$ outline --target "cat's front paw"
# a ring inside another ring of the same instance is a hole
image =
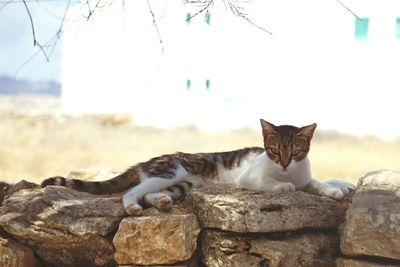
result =
[[[297,189],[295,187],[292,183],[280,183],[272,188],[272,192],[276,193],[280,193],[293,192]]]
[[[137,216],[141,214],[143,209],[142,208],[139,204],[128,204],[125,208],[126,211],[128,215],[135,216]]]
[[[329,187],[322,189],[319,193],[322,195],[332,198],[336,200],[340,200],[344,197],[344,193],[341,189],[334,187]]]
[[[345,196],[350,193],[350,192],[355,190],[355,186],[349,182],[348,182],[344,180],[330,179],[332,180],[325,181],[324,183],[332,187],[334,187],[338,188],[343,192],[344,196]]]

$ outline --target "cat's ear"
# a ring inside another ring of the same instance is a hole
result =
[[[262,129],[263,135],[274,134],[276,134],[277,133],[276,128],[276,126],[271,123],[268,122],[262,119],[260,119],[260,121]]]
[[[315,130],[317,126],[317,124],[315,123],[312,124],[307,126],[302,127],[298,130],[297,135],[304,136],[308,138],[310,141],[313,136]]]

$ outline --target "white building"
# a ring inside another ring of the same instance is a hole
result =
[[[74,23],[65,31],[63,57],[63,103],[66,111],[83,112],[132,112],[139,123],[156,126],[171,127],[179,125],[194,124],[204,129],[250,126],[258,127],[258,119],[262,117],[278,124],[301,124],[317,122],[321,128],[335,129],[346,132],[392,136],[400,134],[400,125],[394,121],[398,115],[400,80],[398,65],[400,61],[400,0],[361,0],[343,1],[360,19],[354,16],[336,0],[327,1],[309,0],[253,1],[243,6],[254,23],[272,32],[273,36],[258,29],[243,19],[235,16],[218,0],[210,10],[209,16],[199,15],[187,22],[186,18],[200,9],[196,6],[176,1],[157,0],[151,2],[163,46],[159,42],[159,38],[146,1],[125,1],[124,9],[116,2],[113,6],[96,14],[88,23]],[[85,7],[75,7],[69,14],[70,19],[81,15],[80,10]]]

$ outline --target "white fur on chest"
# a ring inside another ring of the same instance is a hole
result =
[[[231,169],[226,169],[220,164],[218,168],[218,182],[237,184],[239,179],[246,175],[246,183],[251,183],[252,179],[255,184],[271,178],[281,182],[290,182],[298,189],[302,189],[311,182],[311,173],[309,160],[306,158],[300,162],[292,161],[285,171],[281,166],[270,159],[269,159],[265,152],[261,154],[257,153],[250,153],[241,159],[240,165]]]
[[[265,175],[273,178],[276,180],[283,182],[289,182],[293,184],[297,189],[302,189],[309,184],[312,178],[309,160],[307,157],[301,161],[297,162],[292,160],[286,170],[283,170],[283,167],[271,160],[266,156]]]

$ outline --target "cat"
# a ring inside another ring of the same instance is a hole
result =
[[[40,186],[57,185],[69,187],[81,191],[97,194],[110,194],[127,191],[122,198],[124,208],[129,215],[140,215],[143,209],[141,204],[154,206],[162,210],[166,210],[170,208],[173,202],[182,197],[191,187],[198,187],[210,182],[227,183],[232,184],[237,188],[242,189],[280,193],[301,190],[322,195],[338,200],[342,199],[350,190],[354,189],[353,185],[344,181],[333,181],[324,183],[312,178],[310,164],[307,155],[310,149],[310,143],[317,125],[313,124],[302,127],[298,127],[287,125],[276,126],[260,118],[264,147],[249,147],[227,152],[203,153],[188,154],[180,152],[153,158],[146,162],[140,163],[130,168],[123,173],[109,180],[100,182],[88,182],[75,179],[68,179],[61,177],[54,177],[44,180]]]

